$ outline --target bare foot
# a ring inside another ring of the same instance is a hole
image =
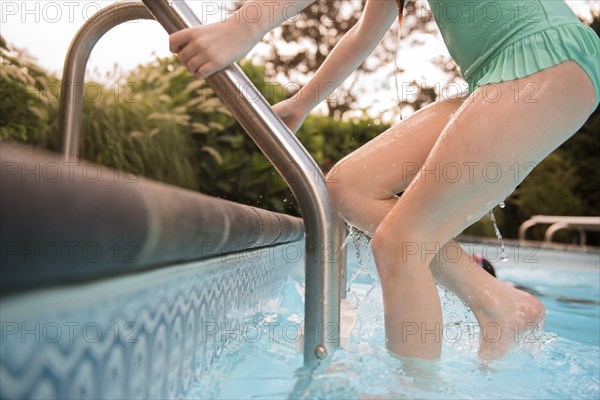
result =
[[[510,293],[503,305],[493,312],[481,317],[480,323],[479,355],[482,360],[492,360],[500,358],[520,344],[535,343],[542,334],[545,312],[545,308],[541,302],[529,293],[513,288],[514,292]]]

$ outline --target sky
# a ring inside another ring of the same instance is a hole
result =
[[[65,56],[72,38],[84,22],[101,9],[117,1],[111,0],[82,1],[62,0],[0,0],[0,33],[10,45],[25,50],[36,59],[37,63],[49,71],[61,76]],[[124,73],[133,69],[138,65],[147,63],[158,57],[169,56],[168,36],[159,24],[153,21],[132,21],[113,29],[100,40],[92,52],[88,65],[88,79],[98,80],[111,84],[108,76],[115,77],[114,70]],[[417,53],[407,54],[404,48],[401,56],[401,66],[414,75],[404,79],[410,81],[412,77],[419,81],[431,74],[436,73],[426,61],[439,54],[447,54],[440,38],[435,36],[427,45],[413,51]],[[219,4],[225,6],[225,11],[216,11],[214,7],[215,0],[188,0],[188,3],[204,23],[214,22],[227,16],[231,9],[231,2],[227,0],[218,0]],[[591,19],[590,7],[595,7],[598,13],[600,9],[599,1],[594,0],[573,0],[568,2],[578,15]],[[389,106],[388,102],[395,103],[396,93],[392,90],[381,97],[366,100],[374,104],[377,111]],[[260,47],[256,47],[255,52],[261,52]]]

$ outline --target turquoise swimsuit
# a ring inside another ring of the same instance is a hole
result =
[[[596,107],[600,101],[600,40],[594,31],[580,22],[567,4],[562,0],[429,0],[430,6],[447,48],[460,69],[463,77],[469,85],[469,94],[482,85],[521,78],[568,60],[576,61],[587,73],[594,85],[596,93]]]

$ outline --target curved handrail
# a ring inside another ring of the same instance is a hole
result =
[[[544,237],[544,241],[551,242],[555,233],[559,230],[564,229],[575,229],[579,230],[580,236],[580,244],[585,245],[585,230],[596,231],[600,231],[600,217],[596,216],[564,216],[542,215],[535,215],[521,224],[518,231],[520,241],[524,241],[526,238],[526,233],[528,229],[538,224],[549,224],[550,226],[546,231]]]
[[[59,126],[63,138],[62,149],[66,162],[72,162],[78,160],[81,116],[83,105],[83,86],[87,63],[92,50],[100,39],[113,28],[123,23],[134,20],[145,19],[154,20],[153,16],[141,2],[119,2],[106,7],[86,21],[75,35],[68,50],[63,69],[63,73],[59,121]]]
[[[340,284],[343,274],[345,258],[340,250],[346,231],[335,210],[328,194],[323,175],[314,160],[294,135],[272,110],[269,104],[237,65],[233,65],[205,79],[218,96],[281,175],[292,191],[300,207],[304,222],[306,238],[305,245],[306,279],[305,298],[304,361],[309,362],[323,358],[339,347],[340,321],[340,299],[343,288]],[[133,19],[157,19],[169,33],[189,27],[200,25],[200,21],[184,1],[144,0],[135,2],[117,3],[107,7],[96,17],[84,24],[73,41],[65,62],[60,120],[64,139],[63,148],[67,161],[76,160],[83,98],[83,82],[86,64],[91,50],[100,37],[113,27]]]
[[[534,219],[529,219],[521,224],[518,230],[518,232],[519,240],[522,241],[526,240],[526,233],[528,229],[538,224]]]

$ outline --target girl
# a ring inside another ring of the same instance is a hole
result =
[[[396,355],[409,358],[434,359],[440,356],[442,341],[442,315],[434,279],[456,293],[473,311],[481,327],[479,355],[486,359],[499,357],[540,327],[544,318],[544,307],[537,299],[494,278],[481,268],[452,239],[508,196],[535,165],[577,131],[597,106],[600,98],[599,39],[592,30],[581,23],[563,1],[551,0],[506,1],[430,0],[429,4],[449,51],[469,86],[468,94],[441,100],[420,110],[340,161],[327,177],[328,188],[339,212],[350,223],[372,236],[373,253],[382,285],[387,348]],[[244,56],[269,31],[312,2],[308,0],[251,0],[224,22],[180,31],[170,36],[171,49],[192,74],[202,79]],[[332,88],[332,81],[338,85],[364,61],[402,11],[403,0],[367,0],[360,20],[339,42],[306,87]],[[301,90],[291,98],[276,105],[274,109],[292,131],[296,131],[315,104],[312,95]],[[243,19],[250,8],[257,18]],[[320,91],[320,102],[332,92]],[[453,174],[441,173],[452,167]]]

